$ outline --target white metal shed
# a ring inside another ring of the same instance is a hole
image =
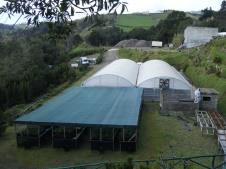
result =
[[[160,78],[161,79],[169,79],[169,87],[170,89],[183,90],[191,90],[192,86],[191,85],[175,68],[171,66],[167,63],[163,61],[159,60],[151,60],[144,63],[140,66],[138,78],[137,82],[137,86],[139,87],[146,88],[159,89]]]
[[[139,67],[136,62],[126,59],[119,59],[106,66],[88,79],[84,82],[83,82],[82,86],[87,87],[97,86],[98,87],[135,87],[136,85],[137,78],[139,69]]]

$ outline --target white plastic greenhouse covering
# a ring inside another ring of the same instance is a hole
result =
[[[135,87],[136,85],[137,78],[139,69],[139,67],[136,62],[126,59],[118,59],[105,67],[92,76],[83,83],[82,86],[87,87],[97,86],[98,87]]]
[[[139,73],[138,77],[137,84],[138,87],[147,88],[159,89],[159,80],[162,79],[169,79],[170,81],[170,89],[183,90],[191,90],[192,86],[190,84],[175,68],[171,66],[167,63],[163,61],[159,60],[151,60],[144,63],[140,66]]]

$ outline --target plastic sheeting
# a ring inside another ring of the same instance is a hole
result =
[[[110,87],[132,87],[136,86],[136,82],[138,74],[139,68],[139,66],[134,61],[126,59],[119,59],[106,66],[88,79],[82,84],[82,86],[87,87],[91,87],[96,86],[101,87],[99,86]]]
[[[96,87],[88,88],[81,88],[73,87],[66,90],[60,95],[54,98],[45,104],[41,107],[35,110],[28,114],[22,116],[16,119],[15,123],[22,124],[49,125],[69,125],[86,126],[101,125],[114,127],[118,127],[127,126],[134,127],[138,126],[140,110],[142,100],[142,96],[143,90],[136,88],[100,88]]]
[[[137,86],[140,87],[145,88],[149,88],[158,89],[159,87],[159,80],[162,79],[169,79],[170,81],[170,87],[171,89],[184,90],[191,90],[192,86],[190,84],[175,68],[171,66],[167,63],[163,61],[159,60],[151,60],[144,63],[140,66],[138,78],[137,82]]]

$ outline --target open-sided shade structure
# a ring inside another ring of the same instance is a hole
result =
[[[139,69],[139,66],[133,61],[126,59],[118,59],[105,67],[92,76],[83,83],[82,86],[87,87],[91,87],[95,86],[102,87],[135,87]]]
[[[170,89],[181,90],[191,90],[191,86],[192,87],[188,81],[173,67],[171,66],[167,63],[163,61],[159,60],[151,60],[144,63],[140,66],[138,78],[137,82],[137,86],[142,88],[146,88],[159,89],[159,85],[160,79],[169,79],[169,87]]]
[[[127,88],[89,87],[83,88],[71,87],[58,96],[54,98],[44,105],[28,114],[19,117],[15,122],[15,128],[17,139],[17,145],[20,147],[30,148],[36,146],[40,147],[44,146],[51,145],[55,148],[76,149],[88,138],[92,150],[132,151],[136,151],[137,145],[138,129],[143,90],[136,88]]]
[[[43,125],[52,125],[50,126],[59,125],[69,125],[91,127],[95,126],[118,127],[136,127],[138,126],[140,110],[142,99],[142,89],[134,88],[82,88],[72,87],[50,101],[41,107],[28,114],[22,116],[16,119],[15,123],[18,124]]]

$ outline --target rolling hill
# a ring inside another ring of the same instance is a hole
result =
[[[152,14],[129,14],[119,15],[116,20],[116,25],[125,31],[129,31],[135,28],[140,27],[144,28],[148,28],[152,26],[157,25],[160,20],[166,18],[168,14],[166,13],[154,13]]]

